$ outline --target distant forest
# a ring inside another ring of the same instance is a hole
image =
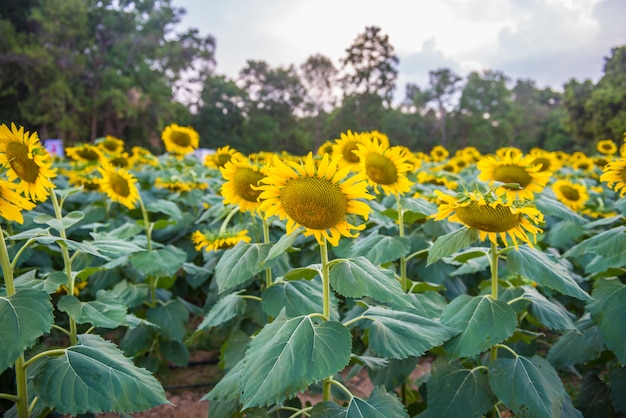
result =
[[[219,41],[212,36],[200,36],[198,29],[177,30],[185,9],[175,7],[167,0],[0,0],[0,123],[21,125],[45,138],[62,138],[66,146],[89,142],[108,134],[124,140],[127,145],[140,145],[162,153],[161,130],[171,123],[192,127],[200,133],[200,147],[213,148],[229,145],[242,152],[281,151],[303,154],[349,130],[357,132],[377,130],[386,134],[392,145],[404,145],[415,151],[427,152],[438,144],[452,150],[471,145],[486,153],[503,146],[514,146],[526,151],[534,147],[552,150],[592,152],[598,140],[611,139],[621,143],[626,127],[626,45],[616,46],[606,53],[603,77],[596,83],[571,79],[564,84],[562,94],[549,88],[539,89],[531,78],[513,80],[497,69],[460,75],[448,68],[431,69],[425,88],[409,82],[403,89],[397,84],[399,59],[387,35],[378,26],[365,27],[345,49],[345,56],[336,64],[323,55],[312,55],[303,64],[273,68],[265,61],[249,60],[235,80],[216,73],[215,51]],[[392,92],[404,90],[401,104]],[[193,94],[192,86],[200,86],[200,94]]]

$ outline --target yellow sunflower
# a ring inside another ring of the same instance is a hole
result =
[[[582,171],[584,173],[591,173],[595,167],[595,163],[592,158],[588,157],[582,153],[573,153],[569,163],[573,169]]]
[[[191,237],[197,251],[205,250],[207,252],[230,248],[234,246],[241,241],[248,243],[251,241],[247,230],[237,231],[225,231],[217,233],[203,232],[198,230],[193,233]]]
[[[216,168],[218,169],[225,166],[231,159],[236,158],[245,159],[244,155],[235,149],[229,147],[229,146],[225,146],[219,148],[212,154],[206,156],[203,161],[204,165],[210,168]]]
[[[554,182],[552,188],[558,200],[573,210],[577,212],[581,210],[589,199],[589,195],[586,188],[583,184],[572,183],[571,181],[562,179]]]
[[[603,170],[603,173],[600,177],[600,181],[605,182],[609,188],[619,193],[622,198],[626,193],[626,158],[622,158],[606,165]]]
[[[34,203],[22,196],[14,190],[16,185],[3,179],[0,179],[0,216],[9,221],[15,221],[22,225],[24,220],[21,211],[24,210],[32,210],[36,205]]]
[[[365,132],[364,135],[369,139],[374,141],[380,145],[382,145],[386,148],[390,147],[390,142],[388,136],[385,134],[376,130],[372,130],[374,131]]]
[[[542,149],[536,148],[532,148],[529,154],[535,157],[531,164],[540,166],[540,171],[555,172],[562,167],[562,162],[555,153],[551,152]]]
[[[132,153],[130,157],[130,166],[148,165],[153,166],[158,166],[159,164],[158,158],[147,149],[139,146],[134,146],[131,151]]]
[[[233,204],[238,205],[241,211],[247,211],[254,212],[258,210],[260,205],[259,196],[262,192],[255,187],[260,186],[260,182],[265,176],[260,168],[256,165],[251,163],[249,159],[245,158],[234,158],[227,162],[225,166],[220,168],[223,178],[226,180],[220,188],[220,192],[224,199],[224,204]]]
[[[119,168],[130,169],[132,168],[132,161],[129,156],[127,152],[122,152],[117,154],[111,155],[108,159],[108,163],[114,166]]]
[[[535,225],[543,221],[543,214],[535,208],[527,204],[527,201],[516,200],[509,202],[504,195],[499,197],[492,192],[484,194],[464,191],[454,196],[435,190],[437,197],[438,213],[430,216],[438,221],[446,219],[451,222],[461,223],[467,227],[478,231],[481,242],[487,238],[496,246],[498,237],[507,245],[507,236],[511,238],[516,249],[518,248],[518,239],[527,243],[532,247],[529,234],[533,236],[533,242],[536,242],[536,234],[543,231]]]
[[[83,187],[84,190],[89,191],[100,191],[100,185],[101,177],[95,174],[94,170],[73,170],[67,174],[69,184],[75,186]]]
[[[440,162],[445,160],[449,155],[449,151],[444,147],[440,145],[436,145],[431,149],[430,153],[430,157],[432,161],[436,162]]]
[[[164,129],[161,136],[167,152],[180,156],[192,153],[199,145],[199,133],[192,128],[180,126],[176,124],[171,124]]]
[[[103,177],[100,181],[100,190],[104,193],[114,202],[120,203],[130,209],[134,209],[140,198],[139,191],[137,187],[137,180],[133,175],[123,168],[117,168],[109,164],[105,163],[97,169]]]
[[[73,147],[66,147],[65,152],[66,156],[77,162],[88,163],[96,164],[101,162],[105,158],[103,153],[97,146],[89,144],[79,144]]]
[[[511,156],[519,156],[523,154],[522,150],[516,147],[509,146],[507,147],[503,147],[499,148],[495,151],[495,155],[500,158],[504,158],[510,155]]]
[[[8,181],[17,182],[16,192],[34,201],[45,201],[55,186],[50,179],[56,177],[56,170],[52,168],[52,159],[45,147],[41,145],[37,133],[31,134],[22,127],[18,129],[13,123],[10,129],[3,123],[0,127],[0,164],[7,169],[6,174]]]
[[[407,173],[412,170],[413,165],[406,161],[404,149],[396,146],[392,147],[388,147],[378,141],[373,140],[369,140],[362,143],[357,144],[357,150],[353,151],[355,155],[359,158],[361,171],[366,174],[368,183],[373,187],[375,193],[378,193],[378,186],[380,186],[385,194],[399,195],[408,192],[413,184],[407,177]]]
[[[322,156],[327,153],[332,154],[333,148],[333,142],[328,140],[323,143],[320,146],[317,150],[316,154],[321,157]]]
[[[339,167],[348,167],[353,171],[357,171],[359,168],[359,159],[355,152],[358,148],[358,144],[364,143],[366,136],[361,133],[355,133],[349,130],[345,133],[341,133],[340,138],[335,140],[333,148],[332,157],[338,161]]]
[[[605,139],[607,140],[602,140],[598,141],[597,146],[597,151],[602,154],[607,155],[612,155],[616,153],[618,149],[616,144],[613,140],[609,139]]]
[[[122,140],[107,134],[104,138],[100,138],[95,141],[95,144],[99,149],[108,154],[118,154],[124,151],[125,142]]]
[[[498,187],[497,194],[506,193],[507,199],[512,201],[516,199],[532,199],[535,193],[541,192],[551,177],[551,172],[541,171],[541,165],[534,165],[535,156],[530,155],[524,156],[523,154],[513,151],[503,155],[502,157],[486,156],[482,158],[476,165],[480,172],[478,178],[483,181],[497,182],[509,184],[510,185]],[[511,184],[518,184],[518,188]]]
[[[287,220],[287,234],[301,226],[305,228],[304,235],[308,236],[313,235],[319,244],[323,245],[327,239],[334,246],[338,245],[341,236],[354,237],[352,230],[361,231],[366,225],[354,226],[348,223],[347,216],[352,214],[362,216],[366,221],[372,208],[360,199],[374,199],[367,191],[367,184],[364,172],[349,176],[350,166],[338,169],[338,158],[330,159],[327,153],[316,165],[310,152],[302,163],[284,162],[274,155],[272,166],[267,168],[266,177],[261,181],[260,210],[264,211],[267,218],[274,215]]]

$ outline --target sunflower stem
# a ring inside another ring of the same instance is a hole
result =
[[[490,255],[491,283],[491,295],[494,300],[498,300],[498,256],[499,256],[496,243],[491,242]],[[490,362],[493,363],[497,360],[497,354],[498,346],[493,346],[490,351]],[[498,410],[495,405],[491,412],[491,418],[497,418],[499,414]]]
[[[16,397],[14,399],[16,405],[17,413],[19,418],[29,418],[28,405],[28,393],[26,371],[24,367],[24,356],[22,352],[15,363],[14,368],[16,383]],[[4,237],[4,233],[0,225],[0,262],[8,298],[12,296],[16,293],[13,270]]]
[[[262,217],[263,225],[263,234],[264,244],[271,244],[270,237],[269,224],[265,218],[266,217]],[[266,268],[265,270],[266,288],[272,287],[273,281],[271,268]]]
[[[75,285],[75,278],[72,272],[71,261],[68,249],[66,245],[60,245],[64,264],[64,271],[68,281],[68,295],[74,295]],[[59,201],[54,190],[51,190],[51,198],[56,218],[59,222],[59,236],[63,239],[68,238],[62,222],[63,215],[62,214],[62,205]],[[77,325],[75,320],[69,315],[69,327],[70,331],[69,336],[71,345],[75,345],[78,343],[77,334]]]
[[[323,316],[325,320],[330,320],[330,294],[329,271],[327,241],[324,236],[323,241],[320,245],[320,249],[322,269],[323,300]],[[331,392],[332,376],[323,380],[322,385],[322,389],[323,401],[330,401],[331,397]]]
[[[140,207],[146,235],[147,245],[147,250],[152,252],[152,241],[151,234],[153,229],[153,225],[149,219],[149,215],[147,209],[144,204],[140,192],[138,200]],[[151,275],[149,278],[150,300],[150,306],[155,307],[157,303],[156,292],[158,278]]]
[[[408,292],[411,288],[411,284],[407,277],[406,266],[406,257],[404,254],[400,256],[400,281],[404,292]],[[404,223],[403,208],[401,204],[399,194],[395,194],[396,198],[398,214],[399,236],[400,238],[404,238],[405,234]]]
[[[239,212],[239,208],[235,206],[228,214],[225,218],[221,225],[219,230],[219,234],[222,235],[225,233],[227,225],[235,214],[235,213]]]

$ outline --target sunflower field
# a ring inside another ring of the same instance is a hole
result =
[[[0,242],[0,409],[6,417],[85,416],[106,412],[130,414],[168,403],[161,378],[169,366],[187,367],[191,350],[203,343],[220,350],[220,380],[206,392],[210,417],[382,417],[625,417],[626,411],[626,142],[599,140],[594,155],[506,147],[485,155],[470,147],[451,151],[439,145],[426,154],[394,144],[382,131],[348,131],[305,155],[262,152],[246,155],[227,145],[199,159],[198,134],[192,127],[171,124],[161,134],[166,153],[158,156],[139,146],[128,150],[123,140],[111,136],[66,148],[64,157],[50,155],[35,133],[0,124],[0,207],[2,238]],[[374,387],[370,394],[355,393],[349,382],[357,375],[366,375]]]

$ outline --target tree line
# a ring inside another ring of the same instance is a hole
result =
[[[273,67],[263,60],[248,60],[235,80],[216,73],[216,40],[212,35],[201,36],[198,30],[176,31],[185,9],[174,7],[170,0],[0,0],[0,123],[16,123],[39,132],[41,138],[62,138],[67,146],[111,135],[160,153],[160,131],[171,122],[194,127],[200,134],[200,147],[213,148],[228,145],[246,153],[283,150],[302,154],[347,131],[379,131],[388,135],[392,143],[406,146],[415,151],[427,151],[439,143],[452,150],[471,145],[485,152],[504,146],[590,152],[600,138],[621,141],[626,128],[626,45],[613,47],[605,59],[603,76],[597,83],[572,79],[565,83],[562,92],[538,87],[533,79],[512,79],[496,69],[460,75],[447,67],[430,70],[427,87],[409,83],[402,90],[397,84],[399,59],[388,37],[379,27],[369,26],[357,35],[338,64],[317,53],[298,66]],[[402,100],[394,100],[394,94],[402,94]]]

